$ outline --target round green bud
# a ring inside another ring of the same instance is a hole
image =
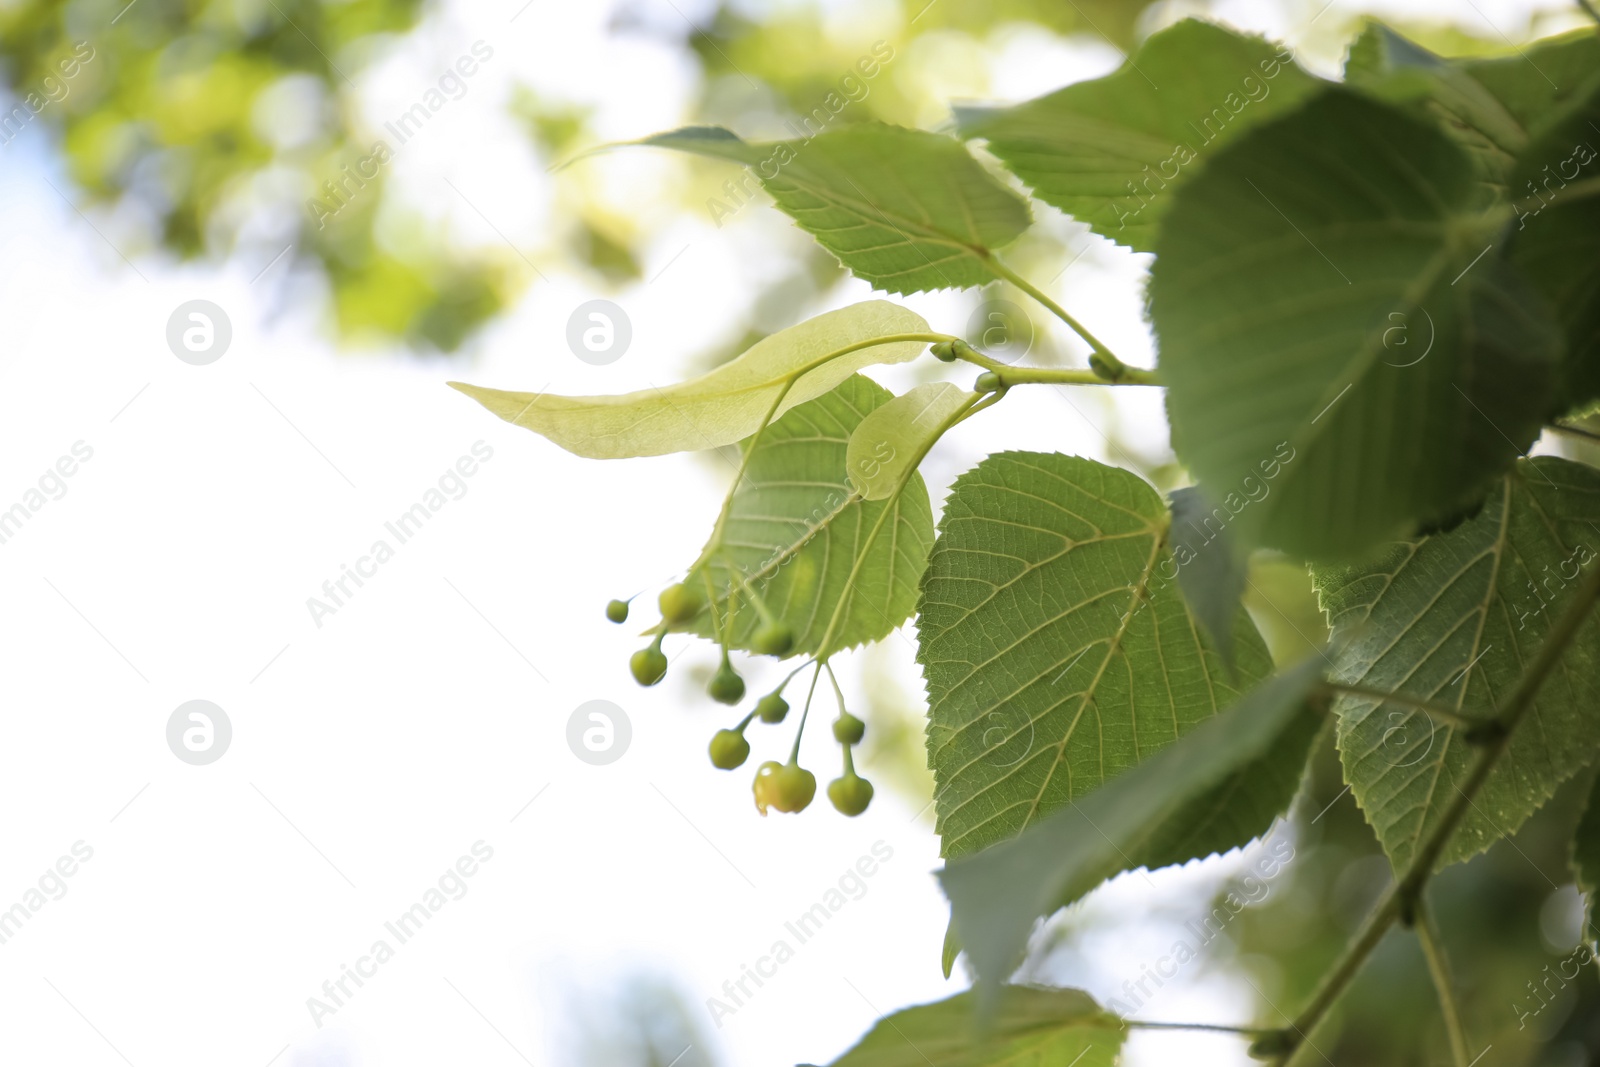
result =
[[[815,795],[816,783],[814,774],[794,764],[782,765],[768,760],[758,769],[753,788],[757,808],[764,816],[769,806],[785,813],[796,813],[808,806]]]
[[[793,645],[794,639],[792,629],[785,623],[776,621],[759,626],[752,638],[752,649],[759,654],[781,656],[788,652]]]
[[[831,782],[827,790],[829,798],[836,810],[845,815],[853,817],[861,814],[869,806],[875,790],[870,781],[850,773]]]
[[[626,622],[629,615],[629,605],[627,601],[613,598],[606,606],[605,613],[608,620],[614,623],[619,624]]]
[[[724,663],[712,678],[708,686],[708,692],[712,699],[724,704],[736,704],[743,699],[745,692],[745,684],[741,676],[729,665]]]
[[[732,770],[742,765],[747,760],[751,746],[740,731],[728,729],[716,731],[709,745],[711,761],[716,768],[727,770]]]
[[[840,744],[853,745],[859,743],[864,736],[865,724],[858,718],[846,711],[841,711],[839,718],[834,721],[832,729],[835,738]]]
[[[789,709],[788,703],[777,693],[770,693],[759,700],[755,710],[763,722],[770,724],[782,723]]]
[[[978,376],[974,384],[974,391],[981,393],[987,393],[999,391],[1002,387],[1002,382],[998,373],[986,371]]]
[[[930,352],[938,359],[945,362],[954,362],[957,358],[954,351],[954,341],[942,341],[934,344],[930,347]]]
[[[704,606],[704,596],[699,590],[687,584],[679,583],[668,587],[659,594],[658,605],[663,619],[673,625],[686,623],[694,618]]]
[[[642,686],[652,686],[659,682],[667,672],[668,659],[658,647],[650,646],[634,653],[630,660],[630,668],[634,678]]]

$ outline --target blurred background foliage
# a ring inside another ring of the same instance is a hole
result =
[[[338,226],[322,226],[306,207],[387,135],[362,120],[355,81],[403,36],[426,31],[426,0],[0,0],[0,76],[7,91],[0,149],[20,136],[49,136],[70,185],[57,191],[101,229],[114,223],[129,255],[271,264],[284,249],[326,279],[332,330],[345,342],[396,345],[421,353],[454,352],[537,283],[539,261],[582,274],[589,285],[620,293],[643,279],[642,251],[661,212],[635,211],[593,188],[581,166],[553,175],[551,223],[539,249],[463,246],[387,185],[382,167],[339,210]],[[829,31],[829,10],[818,5],[723,2],[690,18],[669,5],[634,3],[615,17],[613,32],[667,42],[701,71],[694,121],[723,123],[750,137],[787,137],[834,92],[850,99],[837,121],[879,120],[938,129],[953,98],[995,96],[993,59],[1006,40],[1097,41],[1114,59],[1155,26],[1208,7],[1143,0],[908,0],[871,5],[884,31],[848,41]],[[1436,880],[1436,909],[1460,977],[1473,1043],[1492,1047],[1488,1066],[1600,1064],[1600,991],[1594,966],[1552,983],[1579,938],[1581,914],[1564,855],[1581,783],[1574,783],[1512,840]],[[1262,901],[1240,913],[1199,966],[1242,980],[1244,1016],[1274,1025],[1305,998],[1388,878],[1387,864],[1341,782],[1330,735],[1296,812],[1296,858]],[[1430,984],[1413,938],[1394,932],[1318,1042],[1324,1059],[1341,1064],[1421,1064],[1448,1059]],[[662,1064],[694,1040],[693,1023],[670,987],[643,978],[573,1039],[575,1063]],[[932,788],[922,748],[921,693],[906,692],[874,652],[863,659],[872,723],[865,760],[884,784],[924,803]],[[770,249],[757,296],[706,363],[724,360],[820,300],[842,277],[837,265],[805,239]],[[1313,654],[1326,635],[1303,569],[1269,559],[1254,565],[1248,603],[1280,660]],[[539,161],[552,165],[598,144],[591,106],[524,85],[513,94],[508,111]],[[1148,915],[1109,917],[1091,907],[1060,915],[1047,931],[1036,972],[1066,984],[1093,984],[1080,942],[1089,924],[1137,927]],[[1096,240],[1038,204],[1040,223],[1012,254],[1022,273],[1047,276]],[[1317,23],[1304,50],[1334,63],[1357,28],[1349,17],[1320,18],[1314,5],[1282,0],[1290,23]],[[674,210],[703,219],[730,175],[717,165],[685,161]],[[1447,25],[1407,22],[1397,28],[1441,53],[1503,52],[1510,42]],[[878,41],[893,38],[894,56],[864,94],[839,81]],[[1141,471],[1164,490],[1182,482],[1178,468],[1154,462]],[[1063,345],[1044,337],[1034,356],[1047,363],[1066,359]],[[941,931],[929,930],[927,958],[906,965],[937,967]],[[1592,462],[1593,443],[1571,444]]]

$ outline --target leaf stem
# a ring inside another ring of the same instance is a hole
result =
[[[1275,1028],[1265,1027],[1247,1027],[1216,1024],[1181,1022],[1156,1022],[1126,1019],[1122,1020],[1127,1027],[1137,1029],[1191,1031],[1217,1032],[1248,1037],[1257,1037],[1278,1032]]]
[[[1430,908],[1420,895],[1416,903],[1414,927],[1437,992],[1451,1050],[1454,1067],[1470,1067],[1470,1054],[1462,1021],[1462,1017],[1444,947]]]
[[[1060,319],[1091,347],[1096,359],[1091,359],[1091,365],[1104,372],[1099,375],[1102,379],[1121,383],[1133,369],[1123,362],[1102,342],[1062,307],[1035,285],[1008,267],[997,258],[989,256],[986,263],[993,273],[1007,281],[1034,299]]]
[[[1015,368],[1000,364],[988,368],[1000,378],[1003,387],[1024,384],[1136,385],[1148,385],[1153,386],[1162,384],[1154,371],[1123,367],[1119,377],[1107,378],[1093,370],[1052,368]]]
[[[1548,424],[1549,429],[1585,440],[1593,442],[1600,441],[1600,433],[1580,427],[1562,423],[1556,422]]]
[[[789,761],[790,765],[798,765],[798,755],[814,694],[826,660],[814,660],[816,668],[811,685],[808,691],[800,722],[798,726]]]
[[[1482,745],[1463,782],[1456,786],[1456,795],[1413,854],[1404,874],[1391,884],[1333,970],[1321,983],[1311,1000],[1283,1032],[1286,1046],[1279,1051],[1279,1063],[1287,1063],[1344,991],[1395,921],[1413,922],[1422,891],[1452,837],[1509,744],[1515,728],[1530,707],[1543,684],[1590,615],[1600,597],[1600,568],[1593,569],[1574,593],[1572,601],[1551,628],[1530,666],[1525,670],[1513,692],[1490,721],[1497,727],[1493,735]]]
[[[1476,716],[1465,714],[1442,703],[1425,698],[1397,692],[1387,692],[1379,689],[1358,684],[1324,681],[1319,688],[1333,696],[1346,695],[1407,706],[1423,712],[1443,725],[1464,731],[1471,735],[1480,731],[1496,732],[1497,720],[1492,716]]]

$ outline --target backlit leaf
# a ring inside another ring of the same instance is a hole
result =
[[[863,420],[851,436],[847,454],[847,468],[851,482],[866,500],[877,500],[889,497],[907,467],[916,463],[947,423],[975,394],[948,383],[929,383],[915,388],[876,409]]]
[[[1028,203],[991,176],[957,140],[936,134],[872,122],[830,128],[808,140],[754,145],[719,127],[692,127],[656,135],[639,142],[744,163],[783,210],[853,272],[882,290],[900,294],[983,285],[996,279],[989,266],[992,252],[1010,243],[1031,224]]]
[[[1008,108],[957,108],[957,120],[963,137],[979,138],[1043,200],[1093,227],[1099,233],[1139,251],[1151,251],[1159,223],[1171,205],[1173,190],[1194,176],[1212,153],[1244,131],[1297,105],[1321,83],[1293,64],[1292,50],[1191,18],[1154,34],[1117,72]]]
[[[1373,563],[1343,568],[1318,567],[1315,580],[1337,642],[1344,642],[1332,677],[1338,681],[1440,701],[1469,714],[1484,714],[1509,694],[1536,653],[1581,572],[1600,555],[1600,471],[1563,460],[1543,457],[1519,463],[1496,483],[1478,516],[1447,532],[1394,546]],[[1467,774],[1475,753],[1459,732],[1406,705],[1342,695],[1335,704],[1346,780],[1397,870],[1406,867]],[[1465,860],[1515,831],[1563,782],[1600,756],[1600,621],[1591,617],[1550,676],[1441,857],[1441,864]]]
[[[1177,452],[1212,492],[1234,492],[1276,455],[1284,467],[1265,500],[1251,505],[1234,524],[1242,545],[1268,544],[1302,558],[1355,558],[1426,523],[1443,521],[1481,498],[1491,480],[1537,438],[1553,394],[1561,344],[1544,301],[1502,256],[1503,218],[1481,216],[1471,167],[1462,149],[1423,120],[1344,90],[1329,90],[1301,110],[1251,132],[1218,154],[1201,174],[1177,192],[1152,269],[1150,299]]]

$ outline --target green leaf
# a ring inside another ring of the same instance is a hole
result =
[[[1135,474],[1086,459],[1049,454],[1009,452],[991,456],[959,479],[949,495],[923,585],[917,633],[929,700],[929,761],[936,778],[935,809],[943,856],[960,856],[1008,838],[1138,764],[1208,719],[1239,694],[1219,656],[1189,616],[1173,578],[1177,567],[1167,547],[1167,512],[1158,494]],[[1232,619],[1243,686],[1271,672],[1270,657],[1248,617],[1240,610]]]
[[[1600,551],[1600,471],[1564,460],[1541,457],[1520,463],[1497,483],[1477,516],[1448,532],[1394,546],[1375,562],[1344,568],[1318,568],[1314,579],[1341,649],[1332,677],[1337,681],[1440,701],[1469,714],[1485,714],[1510,692],[1543,641],[1579,573]],[[1424,712],[1398,704],[1342,695],[1336,702],[1339,742],[1346,779],[1396,869],[1405,869],[1466,776],[1475,752],[1457,730],[1438,724]],[[1441,865],[1469,858],[1518,828],[1562,783],[1600,755],[1600,620],[1590,619],[1546,682],[1441,857]]]
[[[1086,993],[1079,990],[1010,986],[1005,988],[992,1018],[986,1018],[982,1037],[978,1033],[974,994],[967,992],[938,1002],[904,1009],[880,1019],[857,1044],[829,1067],[982,1067],[1114,1067],[1127,1032],[1121,1018],[1104,1010]]]
[[[910,616],[934,536],[928,493],[919,474],[914,474],[894,499],[865,502],[856,494],[846,474],[846,456],[852,434],[869,414],[890,402],[893,394],[860,375],[845,380],[833,391],[797,407],[763,431],[749,453],[743,478],[734,492],[722,535],[722,547],[703,564],[716,592],[711,612],[701,612],[688,627],[702,636],[713,637],[713,618],[730,647],[747,650],[761,621],[745,590],[747,582],[774,615],[790,624],[795,638],[789,655],[813,654],[822,657],[841,649],[885,637]],[[729,588],[734,591],[731,626],[727,620]],[[698,571],[685,580],[703,582]]]
[[[1586,196],[1575,186],[1583,182],[1600,182],[1600,88],[1596,88],[1527,150],[1511,177],[1512,195],[1526,201],[1511,237],[1510,256],[1554,307],[1567,341],[1558,409],[1574,411],[1600,396],[1600,196],[1591,188]],[[1600,78],[1600,41],[1590,36],[1595,52],[1596,76]]]
[[[976,395],[950,383],[931,383],[916,387],[876,409],[863,420],[852,435],[848,446],[846,466],[851,482],[866,500],[878,500],[890,497],[905,471],[916,464],[943,431],[946,423]]]
[[[1489,482],[1536,439],[1550,406],[1561,347],[1546,303],[1493,246],[1504,228],[1496,218],[1478,215],[1472,169],[1462,149],[1427,123],[1363,96],[1332,88],[1298,112],[1251,132],[1215,157],[1205,171],[1178,192],[1151,271],[1150,301],[1177,452],[1211,492],[1251,491],[1275,456],[1282,467],[1267,496],[1239,515],[1235,532],[1243,546],[1269,545],[1303,558],[1352,559],[1425,523],[1442,521],[1481,498]]]
[[[1224,505],[1215,505],[1200,487],[1186,487],[1170,493],[1172,550],[1178,569],[1179,587],[1192,613],[1210,635],[1229,670],[1233,669],[1232,630],[1241,606],[1248,575],[1248,560],[1235,543],[1230,527],[1233,512]]]
[[[887,301],[868,301],[820,315],[760,340],[744,353],[700,377],[685,382],[618,395],[566,397],[542,393],[505,392],[454,382],[448,383],[508,422],[533,430],[570,452],[589,458],[613,459],[706,449],[732,444],[754,433],[779,399],[778,415],[827,392],[865,366],[909,361],[926,349],[926,340],[875,342],[905,334],[928,334],[929,326],[919,315]]]
[[[1244,131],[1293,108],[1322,83],[1293,64],[1291,51],[1256,37],[1242,36],[1217,25],[1188,19],[1152,35],[1119,71],[1006,109],[957,108],[957,121],[962,137],[987,139],[989,149],[1023,179],[1039,198],[1091,226],[1096,232],[1139,251],[1151,251],[1160,220],[1171,206],[1173,190],[1192,178],[1211,154]]]
[[[1570,864],[1576,878],[1577,887],[1584,896],[1585,912],[1582,940],[1592,947],[1600,943],[1600,930],[1597,926],[1596,904],[1600,893],[1600,774],[1596,774],[1589,788],[1584,808],[1571,843]]]
[[[834,127],[806,140],[754,145],[719,127],[692,127],[656,135],[639,142],[744,163],[783,210],[854,273],[882,290],[903,294],[983,285],[996,279],[989,265],[993,251],[1010,243],[1030,225],[1028,203],[996,180],[954,138],[872,122]]]
[[[1490,59],[1448,60],[1433,53],[1379,23],[1371,23],[1352,47],[1345,71],[1347,83],[1382,99],[1408,106],[1412,113],[1429,119],[1467,150],[1482,184],[1485,205],[1522,185],[1511,182],[1511,171],[1535,139],[1600,81],[1600,41],[1590,32],[1542,41],[1514,56]]]
[[[1106,878],[1130,866],[1129,860],[1169,845],[1174,827],[1196,824],[1195,807],[1213,801],[1232,786],[1248,789],[1262,772],[1285,773],[1277,753],[1291,736],[1316,733],[1321,716],[1307,698],[1318,681],[1321,660],[1313,658],[1260,684],[1235,705],[1065,809],[1039,822],[1015,839],[952,861],[937,875],[950,900],[963,943],[983,989],[992,989],[1011,972],[1024,950],[1033,922],[1070,902]],[[1301,769],[1295,765],[1290,776],[1297,780]]]

